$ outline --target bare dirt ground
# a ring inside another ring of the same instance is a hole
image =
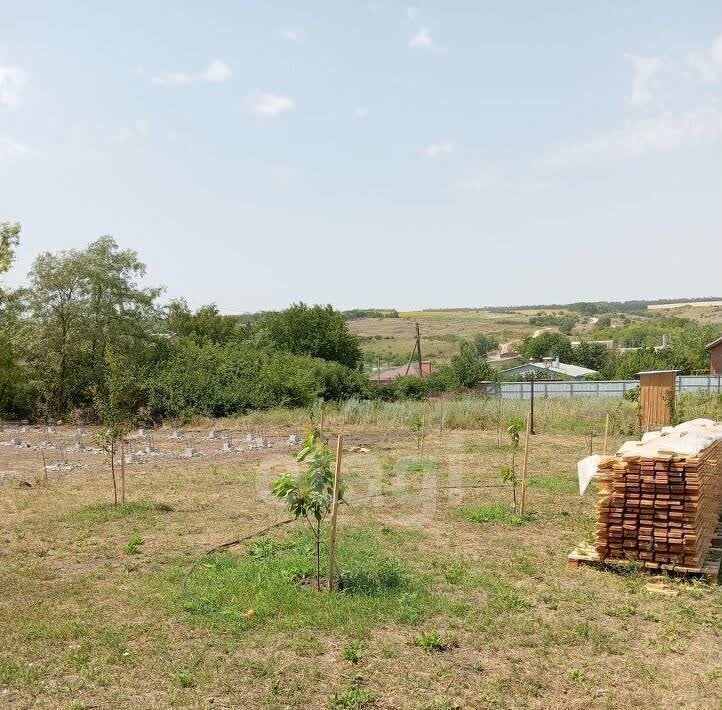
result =
[[[276,474],[297,468],[289,435],[304,433],[290,428],[264,431],[235,422],[218,422],[214,439],[208,426],[174,430],[166,428],[132,438],[126,484],[128,500],[147,506],[112,512],[113,493],[106,453],[94,451],[93,430],[4,427],[0,441],[20,439],[20,445],[0,446],[0,656],[0,707],[25,708],[545,708],[717,708],[722,694],[722,595],[719,589],[691,580],[664,579],[659,587],[648,587],[651,578],[634,570],[624,575],[588,568],[568,572],[565,555],[594,529],[593,495],[577,496],[574,463],[588,452],[584,436],[542,435],[534,437],[530,456],[529,519],[515,523],[501,517],[474,523],[462,514],[465,508],[504,509],[511,499],[510,488],[501,486],[497,468],[511,460],[510,446],[497,447],[493,432],[435,432],[427,437],[423,465],[417,465],[417,444],[410,432],[347,431],[343,467],[349,490],[340,518],[340,538],[359,530],[388,540],[388,550],[430,596],[426,607],[410,597],[408,604],[422,610],[414,619],[384,616],[383,605],[343,606],[310,588],[297,593],[306,606],[304,616],[268,598],[274,591],[236,592],[259,613],[249,620],[204,615],[215,590],[188,607],[180,594],[183,576],[209,547],[285,519],[288,513],[268,493]],[[419,632],[436,632],[449,642],[434,650],[418,645]],[[295,526],[284,526],[266,536],[281,545]],[[231,560],[250,560],[247,544],[231,549]],[[49,466],[67,461],[69,470],[49,471],[45,481],[41,453]],[[359,644],[358,659],[348,652],[350,642]]]

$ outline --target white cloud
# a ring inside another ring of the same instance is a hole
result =
[[[290,97],[264,92],[257,91],[250,94],[247,99],[248,108],[253,112],[264,116],[273,117],[290,110],[294,108],[295,104],[294,100]]]
[[[305,30],[301,27],[296,28],[292,28],[281,31],[281,37],[288,41],[295,42],[299,43],[305,41]]]
[[[484,192],[501,186],[505,183],[496,175],[486,171],[482,171],[470,175],[462,179],[457,182],[457,187],[462,190],[474,192]]]
[[[0,66],[0,104],[10,108],[16,108],[20,106],[22,91],[27,83],[27,75],[22,69],[16,66],[9,66]]]
[[[454,149],[454,144],[450,141],[446,140],[438,143],[434,143],[427,146],[423,149],[423,153],[428,157],[434,159],[452,153]]]
[[[408,6],[406,9],[406,15],[408,20],[412,22],[418,18],[420,11],[418,7],[414,6]]]
[[[360,119],[364,119],[368,117],[370,112],[368,107],[364,106],[358,106],[354,108],[353,114],[355,118]]]
[[[700,77],[706,81],[715,81],[722,78],[722,33],[714,39],[711,47],[703,51],[690,53],[687,58],[687,63]]]
[[[23,154],[28,153],[28,149],[24,146],[8,138],[0,138],[0,162],[6,161],[19,156]]]
[[[715,108],[704,108],[682,113],[665,113],[654,117],[628,122],[624,127],[588,140],[566,146],[545,161],[546,166],[557,167],[590,164],[606,161],[621,160],[642,156],[649,153],[668,152],[681,148],[718,141],[722,136],[722,111]]]
[[[143,119],[136,119],[133,123],[131,127],[120,130],[113,138],[116,142],[123,143],[135,138],[146,138],[149,132],[149,124],[147,120]]]
[[[435,45],[429,30],[426,28],[421,28],[411,39],[409,42],[409,47],[429,50],[433,49]]]
[[[194,81],[194,75],[185,73],[177,72],[172,73],[164,72],[158,75],[157,75],[152,78],[152,83],[161,86],[178,86],[190,84]]]
[[[664,60],[660,57],[647,57],[628,54],[625,57],[632,62],[634,71],[632,86],[632,93],[630,99],[631,104],[635,106],[643,106],[649,103],[653,97],[652,90],[654,86],[656,78],[663,66]]]
[[[232,69],[223,61],[215,59],[209,65],[201,77],[206,81],[212,83],[223,83],[232,77]]]
[[[144,119],[137,119],[134,123],[134,127],[135,131],[138,136],[144,137],[148,136],[149,126],[148,122]]]
[[[164,72],[153,77],[151,81],[155,84],[161,86],[184,86],[198,81],[212,83],[223,83],[232,77],[232,71],[230,66],[221,60],[215,59],[211,61],[206,69],[197,73],[175,72]]]

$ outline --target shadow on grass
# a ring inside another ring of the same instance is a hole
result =
[[[149,501],[136,501],[123,504],[102,503],[86,505],[68,515],[67,518],[75,522],[90,524],[102,523],[114,520],[130,518],[141,520],[151,518],[160,513],[172,512],[173,508],[168,504]]]
[[[337,629],[363,633],[373,625],[387,622],[414,623],[432,613],[436,606],[429,579],[411,573],[402,561],[389,555],[387,537],[374,530],[363,528],[342,531],[338,539],[337,560],[341,591],[333,593],[317,590],[301,581],[315,576],[315,560],[312,536],[306,531],[289,533],[279,540],[263,539],[251,545],[242,555],[220,554],[210,556],[197,565],[187,582],[183,596],[178,595],[178,576],[163,580],[163,601],[187,612],[193,620],[219,628],[238,631],[259,626],[295,630],[306,628]],[[322,576],[328,571],[322,567]]]

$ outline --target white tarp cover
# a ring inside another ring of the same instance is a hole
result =
[[[635,455],[649,457],[653,457],[662,453],[667,454],[671,453],[686,456],[694,456],[706,448],[722,438],[722,423],[717,423],[708,419],[696,419],[685,422],[674,427],[665,427],[660,431],[643,433],[641,441],[626,441],[617,452],[617,456]],[[592,479],[596,477],[598,465],[602,458],[598,455],[591,455],[578,462],[577,467],[580,495],[584,493]]]
[[[598,465],[602,457],[599,455],[591,455],[579,461],[577,467],[579,486],[579,492],[580,496],[583,495],[590,482],[596,475]]]

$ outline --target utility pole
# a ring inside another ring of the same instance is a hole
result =
[[[419,324],[420,323],[416,322],[416,348],[418,356],[419,372],[419,376],[423,377],[422,363],[421,344]]]

